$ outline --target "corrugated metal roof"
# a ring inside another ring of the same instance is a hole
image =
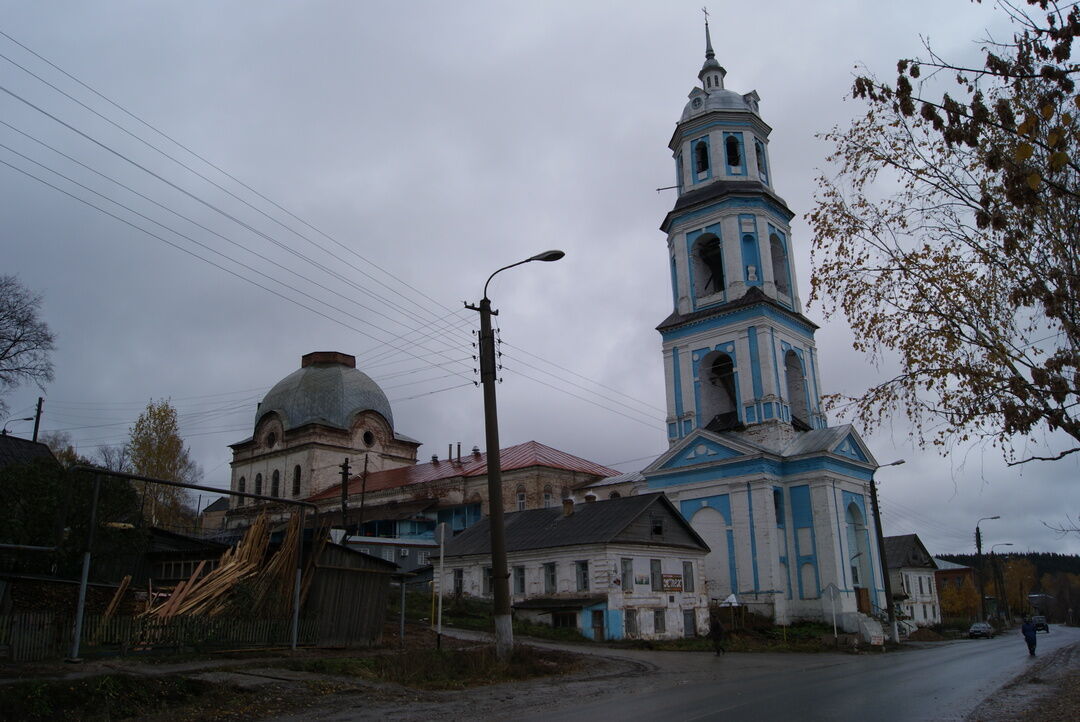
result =
[[[580,545],[609,543],[640,515],[652,507],[662,506],[674,520],[684,525],[694,538],[699,538],[662,493],[640,495],[576,505],[572,514],[567,517],[561,507],[521,511],[506,514],[504,518],[506,551],[510,552]],[[453,538],[447,545],[446,556],[461,556],[490,553],[490,517],[485,517]],[[668,546],[663,542],[651,542],[658,546]],[[709,548],[701,543],[703,551]]]
[[[811,430],[798,434],[794,440],[783,450],[782,456],[789,457],[828,451],[854,430],[850,423],[837,426]]]
[[[458,477],[476,477],[485,476],[487,472],[487,453],[478,453],[451,460],[441,460],[367,474],[366,491],[371,492]],[[500,450],[500,467],[503,472],[539,466],[606,477],[618,475],[617,471],[534,441],[524,443]],[[338,484],[308,498],[311,502],[340,497],[342,485]],[[349,495],[360,494],[361,478],[358,474],[350,479],[348,490]]]

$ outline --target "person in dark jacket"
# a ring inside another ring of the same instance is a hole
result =
[[[713,613],[710,618],[709,636],[713,643],[716,657],[726,652],[723,646],[725,631],[718,614]]]
[[[1035,656],[1036,642],[1036,632],[1035,627],[1030,618],[1025,618],[1021,628],[1021,632],[1027,644],[1030,656]]]

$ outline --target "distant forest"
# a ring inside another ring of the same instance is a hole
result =
[[[1036,571],[1036,579],[1041,579],[1044,574],[1056,575],[1061,572],[1080,575],[1080,555],[1071,555],[1042,552],[995,554],[996,559],[1002,563],[1015,559],[1024,559],[1034,564]],[[977,556],[973,554],[938,554],[937,557],[951,562],[971,567],[977,567]],[[984,553],[984,560],[989,558],[989,553]]]

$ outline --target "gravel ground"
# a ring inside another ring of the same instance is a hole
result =
[[[1019,719],[1038,720],[1042,722],[1072,722],[1078,718],[1080,707],[1080,647],[1073,645],[1034,658],[1029,669],[982,702],[967,718],[968,722],[1008,722]]]

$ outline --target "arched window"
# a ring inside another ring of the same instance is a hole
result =
[[[698,239],[694,247],[694,279],[695,291],[698,298],[709,296],[723,291],[725,287],[725,280],[722,245],[718,237],[710,233],[702,236]]]
[[[725,141],[725,148],[726,162],[729,167],[738,168],[742,166],[742,162],[739,142],[735,135],[729,135]]]
[[[778,293],[791,297],[789,262],[787,252],[782,240],[777,233],[773,232],[770,236],[770,249],[772,269],[774,281]]]
[[[706,80],[706,86],[707,88],[712,87],[712,77],[707,75]]]
[[[525,487],[522,485],[518,485],[516,492],[516,507],[518,511],[524,511],[526,507],[526,496]]]
[[[699,140],[694,147],[695,169],[695,173],[704,173],[708,171],[709,167],[709,153],[708,144],[703,140]]]
[[[760,178],[765,184],[769,183],[768,170],[764,144],[759,140],[755,139],[754,143],[758,172]]]
[[[617,491],[612,491],[609,495],[609,499],[616,499],[621,498],[621,494]]]
[[[278,497],[280,489],[280,476],[278,470],[273,470],[272,477],[270,495],[274,497]]]
[[[805,375],[802,362],[798,355],[792,350],[787,350],[784,359],[784,369],[788,400],[792,418],[792,425],[801,430],[810,430],[809,421],[810,417],[805,382]]]
[[[739,422],[737,407],[737,398],[733,359],[727,353],[715,352],[705,357],[701,363],[701,418],[707,428],[716,431],[734,428]]]
[[[255,478],[255,484],[254,493],[258,495],[262,495],[262,476],[260,472]]]
[[[300,465],[296,465],[293,472],[292,491],[292,495],[295,497],[300,495],[301,487],[301,469]]]
[[[237,491],[242,493],[246,493],[246,480],[243,476],[239,478],[237,486]],[[237,506],[242,506],[245,500],[244,497],[237,497]]]

